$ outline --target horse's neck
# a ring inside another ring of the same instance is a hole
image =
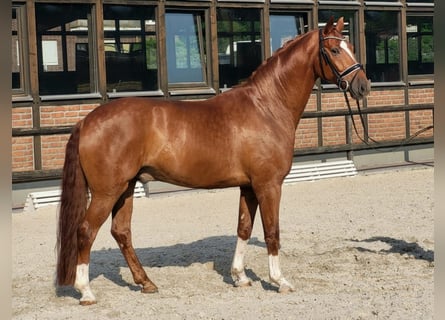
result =
[[[298,123],[312,91],[314,85],[317,78],[314,66],[317,60],[317,41],[313,39],[313,32],[294,40],[285,47],[280,50],[258,69],[252,76],[249,83],[255,90],[256,100],[261,102],[261,104],[275,112],[291,113],[295,127]]]

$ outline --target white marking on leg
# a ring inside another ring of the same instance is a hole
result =
[[[89,285],[89,264],[79,264],[81,265],[77,265],[76,273],[76,277],[74,285],[74,288],[80,292],[81,294],[80,304],[91,304],[96,302],[96,298],[93,294]]]
[[[236,286],[242,286],[251,285],[251,280],[246,276],[244,268],[245,267],[244,262],[244,258],[247,248],[248,240],[244,240],[238,237],[234,256],[232,264],[231,273]]]
[[[286,280],[282,274],[280,269],[279,256],[269,255],[269,272],[270,280],[274,283],[278,285],[279,285],[279,292],[289,292],[294,291],[294,289],[292,285]]]

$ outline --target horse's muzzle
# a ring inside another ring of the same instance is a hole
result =
[[[368,80],[365,73],[363,72],[359,72],[353,79],[349,85],[349,91],[351,95],[354,99],[358,100],[362,99],[370,93],[371,89],[371,85],[370,80]]]

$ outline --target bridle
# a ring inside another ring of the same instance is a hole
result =
[[[343,36],[343,38],[332,36],[323,37],[323,30],[319,29],[319,49],[321,58],[319,59],[320,63],[320,67],[322,74],[323,78],[326,79],[326,76],[322,64],[322,60],[324,60],[336,77],[337,81],[337,85],[344,94],[345,99],[352,119],[352,123],[355,131],[360,140],[364,143],[369,145],[368,140],[374,141],[372,142],[377,143],[377,142],[368,136],[368,130],[361,111],[360,105],[358,100],[356,100],[362,126],[363,126],[364,138],[360,136],[354,120],[353,113],[347,94],[349,87],[349,81],[343,79],[350,74],[355,73],[352,81],[354,80],[359,70],[364,70],[363,65],[357,62],[348,67],[342,72],[338,71],[327,54],[326,49],[324,45],[324,41],[331,39],[342,41],[347,41]]]
[[[323,29],[319,29],[319,49],[321,58],[319,59],[321,72],[324,79],[326,80],[327,78],[323,69],[322,60],[324,60],[336,77],[338,87],[344,94],[352,121],[353,127],[358,138],[364,143],[369,146],[371,146],[369,140],[378,145],[379,142],[368,136],[368,128],[364,119],[360,106],[359,101],[356,99],[358,113],[363,129],[364,138],[362,138],[359,133],[354,118],[354,113],[351,108],[347,92],[349,88],[349,82],[344,78],[351,74],[356,73],[352,79],[353,82],[359,70],[364,70],[363,65],[357,62],[348,67],[343,71],[339,72],[332,62],[327,53],[323,42],[330,39],[341,41],[346,41],[345,37],[328,36],[323,38]],[[394,150],[398,149],[422,133],[435,127],[431,125],[419,130],[401,142]]]
[[[346,80],[344,78],[351,74],[364,69],[362,64],[356,62],[347,68],[343,71],[338,71],[327,54],[326,49],[324,45],[324,41],[331,39],[342,41],[346,41],[347,39],[334,36],[323,37],[323,31],[321,28],[319,31],[319,40],[320,56],[323,58],[320,61],[320,66],[322,74],[324,79],[327,79],[322,65],[322,60],[323,59],[330,68],[336,77],[338,86],[341,91],[346,92],[349,88],[349,82]],[[355,76],[354,77],[352,80],[354,80]]]

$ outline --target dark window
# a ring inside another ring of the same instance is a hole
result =
[[[169,85],[188,84],[193,84],[203,86],[207,83],[206,51],[205,18],[204,12],[173,12],[171,11],[166,13],[166,35],[167,57],[168,81]]]
[[[307,13],[287,13],[272,13],[270,16],[270,32],[271,52],[275,51],[279,48],[286,42],[294,38],[298,35],[305,33],[308,29]]]
[[[75,4],[50,4],[36,3],[36,25],[38,52],[39,74],[39,86],[41,95],[69,94],[82,94],[94,92],[96,91],[95,83],[92,79],[94,74],[93,61],[90,50],[92,41],[90,38],[91,20],[92,18],[90,5]]]
[[[238,84],[248,78],[255,69],[261,64],[262,60],[261,30],[260,13],[260,9],[242,9],[220,8],[217,12],[218,53],[219,63],[219,79],[220,87],[229,87]]]
[[[24,6],[18,6],[16,7],[12,7],[12,25],[11,29],[12,33],[12,41],[11,45],[12,53],[11,65],[12,75],[12,86],[13,94],[21,94],[25,93],[25,77],[24,66],[27,64],[25,58],[25,39],[23,33],[23,25],[25,21],[24,12]]]
[[[105,38],[104,43],[106,67],[107,92],[152,91],[158,89],[158,74],[157,51],[156,29],[155,12],[154,8],[146,6],[134,6],[104,5],[104,22]]]
[[[365,11],[365,26],[366,48],[366,71],[369,78],[375,82],[388,82],[401,80],[400,65],[400,52],[399,19],[399,13],[394,11]]]
[[[319,27],[324,27],[331,17],[333,16],[336,21],[339,17],[344,17],[344,28],[342,34],[348,41],[354,45],[355,49],[357,49],[356,41],[358,40],[357,33],[357,28],[358,24],[356,20],[357,15],[357,11],[347,10],[319,10],[319,14],[318,18],[319,22]]]
[[[434,70],[433,24],[433,16],[407,16],[407,25],[406,29],[407,35],[408,65],[408,74],[411,75],[434,74]]]

